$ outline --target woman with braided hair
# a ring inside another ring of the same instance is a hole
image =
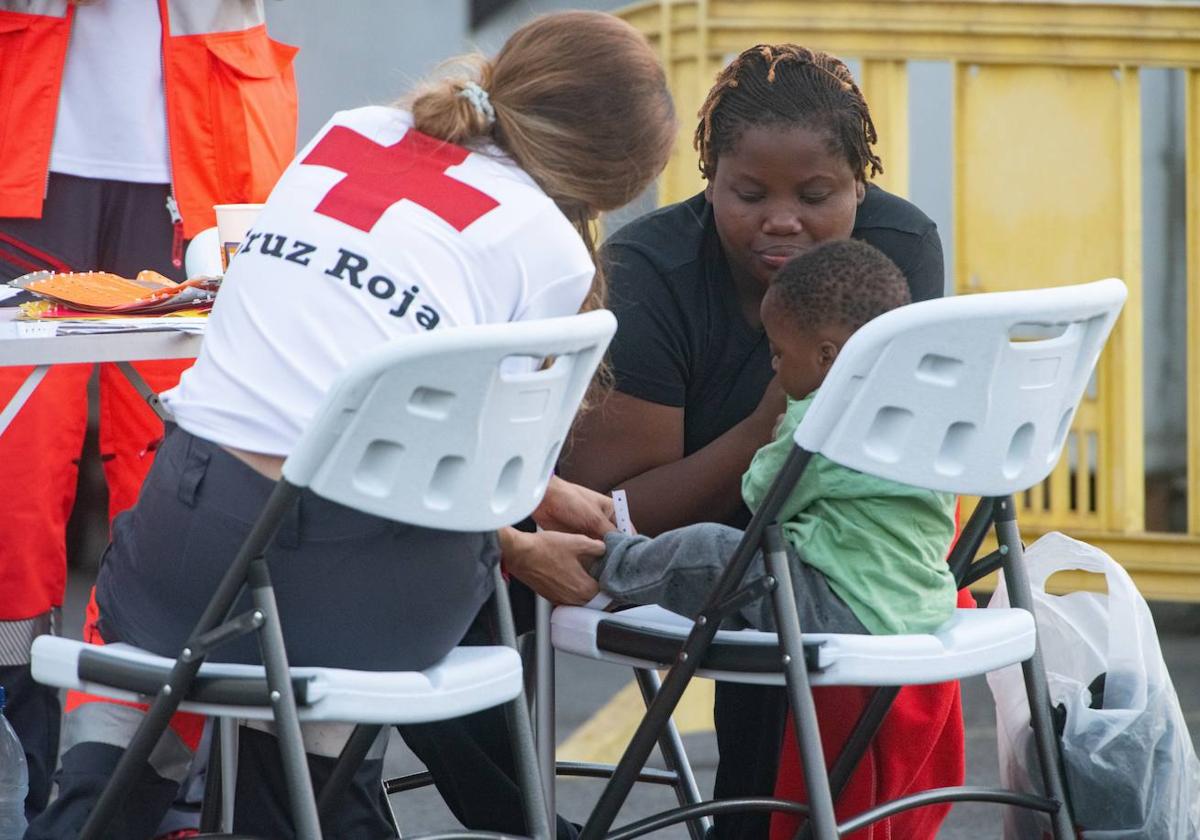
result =
[[[692,198],[637,219],[610,238],[601,252],[619,328],[610,351],[616,388],[601,410],[583,418],[560,474],[598,490],[625,489],[634,525],[650,537],[694,522],[715,521],[741,528],[750,520],[740,495],[740,480],[756,450],[768,441],[786,400],[772,372],[771,354],[759,315],[760,304],[778,269],[792,258],[825,241],[854,238],[873,244],[902,269],[915,302],[943,294],[943,257],[935,224],[915,206],[869,182],[884,166],[872,148],[877,136],[865,99],[842,60],[789,43],[748,48],[721,71],[700,112],[694,139],[707,189]],[[905,687],[879,736],[838,803],[839,816],[858,812],[883,797],[939,783],[958,784],[963,776],[962,722],[956,685]],[[720,759],[714,795],[719,798],[772,794],[787,715],[782,689],[718,683],[715,716]],[[817,689],[828,755],[834,756],[864,701],[859,689]],[[891,836],[932,837],[949,808],[926,808],[892,820]],[[767,837],[768,816],[757,813],[717,817],[719,839]],[[785,794],[798,771],[793,754],[779,786]],[[776,832],[796,824],[776,817]]]

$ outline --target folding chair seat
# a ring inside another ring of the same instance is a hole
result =
[[[33,646],[33,675],[42,682],[151,706],[79,837],[98,838],[176,710],[183,709],[223,718],[270,719],[277,729],[297,837],[321,838],[317,803],[310,780],[300,728],[301,720],[374,724],[356,729],[346,753],[359,753],[340,763],[333,775],[354,770],[383,724],[440,721],[504,703],[512,732],[527,821],[535,837],[549,837],[548,813],[541,795],[530,721],[522,698],[523,678],[506,590],[496,568],[495,608],[501,646],[459,647],[422,672],[365,672],[334,668],[289,668],[264,555],[284,515],[302,489],[367,513],[428,528],[474,532],[493,530],[526,518],[540,502],[573,416],[616,327],[611,313],[601,311],[566,318],[460,328],[398,339],[367,354],[341,374],[284,466],[282,477],[177,660],[158,656],[122,643],[98,647],[54,637],[40,637]],[[265,667],[204,663],[205,657],[223,642],[249,632],[257,632]],[[253,580],[253,610],[231,618],[227,615],[247,580]],[[224,830],[232,829],[226,809]]]
[[[614,836],[631,838],[703,815],[739,810],[779,810],[808,815],[807,833],[821,840],[840,837],[903,810],[941,802],[991,801],[1048,813],[1056,840],[1075,837],[1034,624],[1013,496],[1044,480],[1058,461],[1075,411],[1126,297],[1124,283],[1113,279],[1070,287],[957,297],[918,303],[888,313],[863,326],[846,344],[794,436],[796,444],[695,622],[652,606],[610,613],[574,607],[558,607],[551,618],[553,646],[588,658],[670,670],[584,828],[581,840],[604,837],[692,675],[724,680],[787,685],[810,806],[766,797],[682,806],[622,828]],[[1014,608],[1003,610],[960,610],[933,634],[858,636],[801,632],[777,513],[814,453],[858,471],[925,488],[981,498],[950,558],[956,579],[964,586],[998,568],[1003,570]],[[971,786],[918,792],[836,823],[833,795],[847,779],[899,685],[939,682],[983,673],[1020,662],[1030,706],[1045,795]],[[851,739],[852,744],[827,774],[811,692],[812,685],[880,686]],[[717,630],[739,600],[771,597],[779,634]],[[769,575],[745,587],[741,581],[755,552],[762,548]],[[974,557],[989,528],[994,528],[999,549],[984,558]]]
[[[462,716],[507,702],[520,695],[523,677],[520,657],[514,649],[503,646],[457,647],[430,668],[409,672],[381,672],[311,667],[289,668],[300,722],[327,721],[388,724],[414,724]],[[139,703],[166,684],[176,660],[121,643],[99,646],[61,637],[43,636],[34,641],[38,662],[34,676],[42,683]],[[179,710],[205,715],[244,720],[272,720],[274,716],[264,667],[224,663],[207,663],[201,667]],[[120,686],[111,685],[113,674],[119,674]]]
[[[877,686],[938,683],[982,674],[1029,659],[1035,648],[1035,629],[1032,615],[1023,609],[960,609],[935,632],[926,634],[866,635],[811,633],[804,634],[804,656],[812,686],[837,685]],[[552,618],[552,639],[555,649],[592,659],[644,668],[667,669],[673,664],[693,627],[692,620],[656,606],[643,606],[611,613],[578,607],[560,607]],[[773,685],[786,684],[777,634],[751,630],[719,631],[697,667],[696,676],[719,681]]]

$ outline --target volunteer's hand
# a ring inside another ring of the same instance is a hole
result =
[[[612,499],[608,496],[566,481],[556,476],[552,476],[543,500],[533,514],[534,521],[545,530],[582,534],[599,539],[606,533],[617,529]]]
[[[581,535],[549,531],[525,533],[505,528],[501,533],[501,542],[506,570],[543,597],[556,604],[583,605],[599,592],[598,584],[583,568],[605,552],[604,542]]]

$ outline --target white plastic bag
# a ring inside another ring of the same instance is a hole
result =
[[[1150,610],[1126,571],[1101,550],[1056,532],[1041,538],[1025,551],[1037,627],[1057,729],[1061,729],[1062,751],[1075,824],[1087,840],[1193,840],[1200,837],[1200,767],[1160,649]],[[997,735],[1002,782],[1017,789],[1041,794],[1043,789],[1019,665],[987,675],[997,708]],[[1108,593],[1075,592],[1061,596],[1047,595],[1044,582],[1056,572],[1070,568],[1105,575]],[[1022,809],[1008,808],[1005,815],[1005,840],[1051,837],[1048,818]],[[1009,607],[1008,595],[1002,579],[988,606]]]

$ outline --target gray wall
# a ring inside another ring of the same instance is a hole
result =
[[[909,62],[909,91],[910,158],[909,162],[910,199],[938,224],[943,246],[946,288],[948,294],[954,290],[953,268],[955,256],[953,218],[953,79],[949,62]]]
[[[466,0],[355,0],[334,3],[323,0],[288,0],[266,3],[268,24],[272,37],[301,47],[296,63],[297,83],[300,94],[300,144],[306,143],[335,110],[370,104],[388,104],[444,59],[463,51],[467,41],[468,16]]]
[[[559,0],[517,0],[511,5],[487,20],[471,34],[472,39],[484,52],[492,53],[499,49],[509,34],[534,16],[558,10],[579,9],[610,11],[630,4],[631,0],[574,0],[570,3]]]
[[[1145,69],[1141,71],[1142,111],[1143,216],[1144,397],[1147,471],[1183,476],[1186,471],[1186,241],[1185,151],[1183,78],[1180,70]]]

